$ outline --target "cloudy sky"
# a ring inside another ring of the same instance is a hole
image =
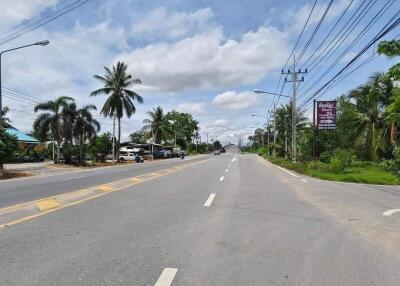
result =
[[[255,114],[265,115],[272,102],[273,96],[256,94],[251,91],[256,88],[274,92],[282,69],[308,16],[314,0],[254,0],[250,1],[230,0],[221,1],[201,0],[192,1],[186,0],[153,1],[141,0],[91,0],[75,10],[40,28],[0,45],[0,50],[45,39],[52,43],[45,47],[36,47],[5,54],[2,62],[3,88],[16,90],[31,98],[30,102],[16,98],[4,97],[4,104],[12,109],[10,116],[14,126],[25,131],[30,131],[34,120],[33,105],[35,101],[51,99],[64,95],[74,97],[80,105],[92,103],[100,108],[106,97],[89,97],[89,93],[102,85],[93,78],[93,74],[103,74],[103,66],[110,66],[118,60],[124,61],[133,76],[141,79],[143,83],[132,88],[144,97],[145,103],[137,106],[137,114],[122,121],[123,139],[139,128],[148,110],[160,104],[166,112],[175,109],[192,114],[200,123],[202,139],[205,140],[208,131],[209,137],[236,144],[240,133],[247,134],[253,128],[262,126],[264,118],[249,116]],[[54,11],[72,0],[0,0],[3,11],[0,20],[0,42],[28,20],[37,19]],[[371,73],[384,70],[395,61],[379,56],[371,63],[362,67],[323,96],[323,98],[333,98],[366,80]],[[335,0],[325,20],[304,58],[311,55],[348,5],[349,0]],[[342,60],[336,65],[337,69],[345,65],[387,20],[389,13],[400,8],[397,0],[394,4],[358,44],[346,51]],[[317,24],[329,0],[320,0],[299,45],[300,51]],[[317,79],[330,64],[323,64],[305,76],[304,92],[310,84],[321,84],[330,77]],[[378,1],[364,20],[364,26],[386,1]],[[111,130],[111,120],[99,116],[103,131]],[[355,0],[348,10],[348,15],[354,12],[360,1]],[[350,42],[362,29],[361,25],[346,41]],[[290,85],[286,85],[282,93],[290,93]],[[399,34],[398,30],[386,36],[392,38]],[[299,92],[300,102],[307,96]],[[365,57],[372,55],[371,49]],[[279,103],[286,103],[284,98]]]

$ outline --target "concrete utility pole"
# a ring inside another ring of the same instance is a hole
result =
[[[116,144],[115,139],[115,114],[113,117],[113,133],[112,137],[113,135],[112,140],[112,157],[113,159],[112,161],[114,164],[115,160],[115,142]]]
[[[296,164],[297,148],[296,141],[297,137],[296,130],[296,120],[297,122],[296,115],[297,108],[296,105],[296,87],[297,89],[296,83],[304,81],[304,77],[302,77],[299,81],[298,76],[299,74],[303,74],[307,73],[307,68],[304,72],[300,70],[296,71],[296,61],[295,56],[293,56],[293,60],[294,60],[292,69],[289,69],[287,73],[283,72],[282,73],[282,74],[291,75],[291,80],[287,80],[287,78],[285,78],[285,82],[292,82],[292,88],[293,92],[292,97],[292,162]]]

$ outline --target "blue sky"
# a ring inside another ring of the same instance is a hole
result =
[[[103,73],[103,66],[110,66],[118,60],[126,62],[131,73],[142,80],[143,84],[132,88],[144,97],[145,104],[137,106],[137,115],[123,120],[123,138],[127,138],[130,133],[140,128],[141,122],[150,108],[160,105],[167,111],[174,109],[192,113],[200,123],[203,140],[207,131],[210,137],[223,141],[236,143],[240,133],[247,136],[252,127],[261,127],[263,118],[250,117],[250,113],[265,114],[274,96],[253,94],[253,88],[275,91],[281,70],[293,47],[314,1],[257,0],[249,1],[194,1],[174,0],[169,1],[91,0],[78,9],[41,28],[2,45],[3,49],[47,38],[52,43],[46,47],[36,47],[5,55],[3,59],[3,85],[44,100],[64,95],[75,97],[79,104],[96,104],[100,110],[105,97],[88,97],[90,92],[101,85],[92,76]],[[58,7],[60,0],[1,0],[5,16],[0,21],[0,37],[12,28],[42,13]],[[323,96],[331,100],[366,80],[374,72],[384,71],[397,60],[379,57],[371,63],[361,68]],[[395,0],[390,8],[354,47],[345,52],[345,56],[317,85],[321,85],[333,73],[347,63],[400,6]],[[13,109],[9,114],[15,126],[27,131],[31,129],[34,118],[32,105],[5,97],[3,103]],[[312,53],[350,2],[346,0],[335,0],[304,59]],[[296,52],[300,51],[316,25],[328,1],[320,0]],[[378,1],[342,46],[350,43],[386,1]],[[328,63],[306,75],[304,86],[314,83],[318,76],[328,68]],[[111,131],[111,120],[98,117],[103,124],[102,131]],[[361,1],[355,0],[345,16],[350,16]],[[388,35],[388,40],[399,34],[398,30]],[[307,96],[299,92],[300,102]],[[372,48],[361,61],[373,53]],[[285,86],[284,93],[289,93],[290,89]]]

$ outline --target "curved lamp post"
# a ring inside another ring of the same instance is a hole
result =
[[[8,49],[9,50],[4,50],[0,52],[0,129],[3,125],[3,121],[2,104],[2,93],[1,74],[1,58],[2,54],[16,50],[26,48],[32,46],[45,46],[49,44],[50,42],[47,40],[43,40],[45,41],[39,41],[32,44],[25,45],[14,48]]]

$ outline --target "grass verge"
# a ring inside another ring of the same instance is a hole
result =
[[[336,172],[331,168],[329,164],[319,162],[297,163],[295,164],[290,161],[280,158],[264,157],[272,163],[288,169],[293,170],[301,174],[310,176],[326,180],[335,181],[372,184],[387,185],[395,185],[399,184],[399,178],[375,164],[368,162],[354,163],[349,167],[342,171]]]

